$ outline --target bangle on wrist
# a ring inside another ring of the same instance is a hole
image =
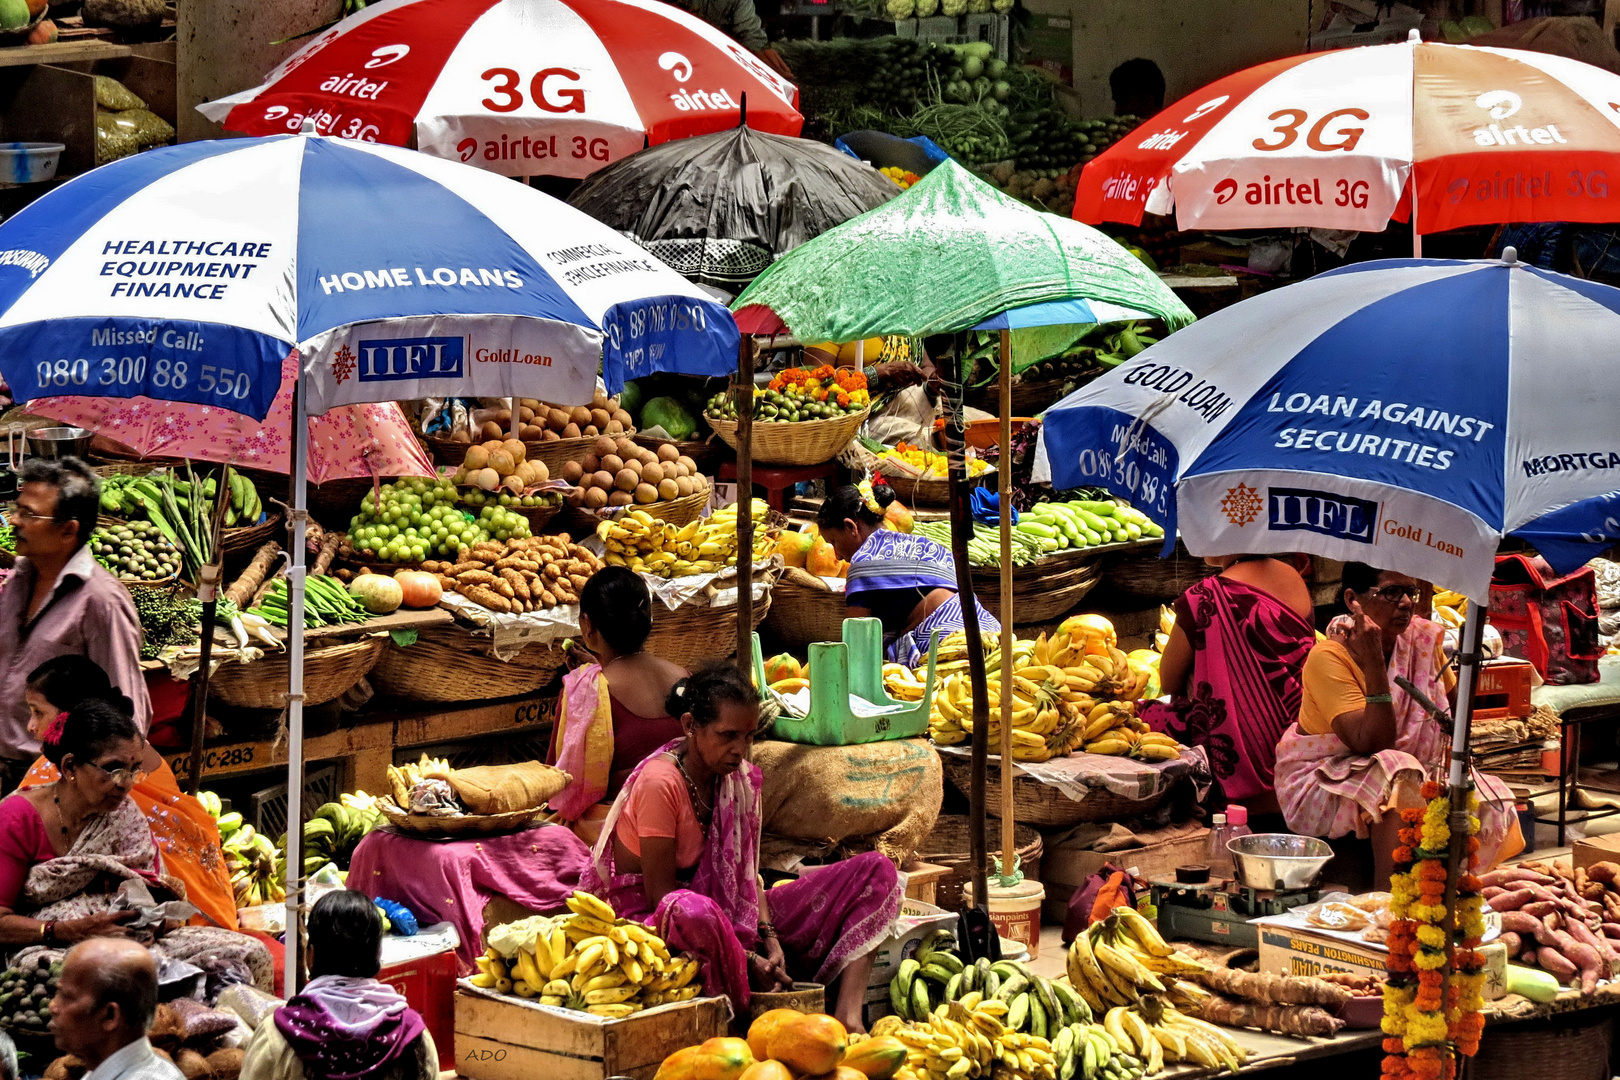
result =
[[[1365,702],[1368,704],[1392,704],[1392,694],[1386,693],[1365,696]]]

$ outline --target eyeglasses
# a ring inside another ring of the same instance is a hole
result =
[[[1397,604],[1404,598],[1416,601],[1421,592],[1420,586],[1413,584],[1411,585],[1391,585],[1372,590],[1373,594],[1385,601],[1392,604]]]
[[[11,521],[15,523],[24,521],[47,522],[55,522],[54,515],[49,514],[43,515],[33,513],[19,508],[11,511],[8,516]]]
[[[104,766],[95,762],[84,762],[102,773],[117,787],[131,787],[139,783],[150,775],[150,771],[139,766],[127,766],[118,764],[113,767]]]

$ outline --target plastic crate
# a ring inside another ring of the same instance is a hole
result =
[[[279,837],[285,832],[287,817],[287,784],[283,783],[253,793],[249,796],[247,811],[244,816],[258,831],[272,837]],[[335,764],[306,770],[303,803],[303,820],[308,820],[315,810],[325,803],[336,801],[340,793],[340,766]]]

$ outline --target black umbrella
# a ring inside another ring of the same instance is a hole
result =
[[[568,199],[569,203],[610,226],[631,235],[680,272],[695,281],[735,293],[779,255],[899,194],[899,188],[875,169],[823,143],[765,133],[741,126],[720,133],[671,141],[638,152],[589,177]]]

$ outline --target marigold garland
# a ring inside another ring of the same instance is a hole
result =
[[[1451,966],[1447,967],[1444,892],[1450,838],[1450,801],[1441,783],[1428,780],[1421,791],[1427,802],[1423,808],[1402,810],[1391,885],[1388,979],[1384,998],[1382,1075],[1388,1080],[1448,1080],[1453,1075],[1454,1053],[1471,1056],[1477,1052],[1483,1027],[1483,958],[1475,950],[1484,932],[1482,887],[1477,873],[1477,799],[1469,793],[1468,869],[1459,881]]]

